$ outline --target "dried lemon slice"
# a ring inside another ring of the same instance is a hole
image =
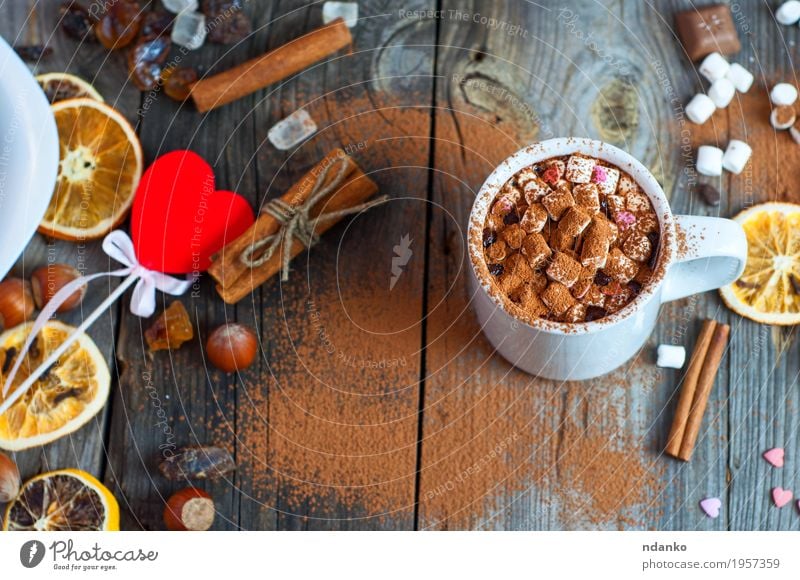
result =
[[[74,75],[67,73],[56,73],[37,74],[36,79],[49,101],[53,103],[72,98],[87,97],[103,103],[104,99],[90,83]]]
[[[720,293],[727,306],[740,315],[760,323],[775,325],[794,325],[800,323],[800,205],[789,203],[766,203],[751,207],[732,218],[743,226],[748,242],[748,254],[746,267],[741,277],[731,284],[720,289]]]
[[[100,238],[125,219],[131,205],[142,173],[143,161],[141,145],[132,127],[119,112],[105,104],[89,98],[76,98],[58,102],[52,105],[59,137],[60,159],[55,191],[39,229],[40,233],[61,239],[75,241]]]
[[[108,489],[93,476],[83,471],[74,469],[65,469],[39,475],[25,483],[18,496],[7,508],[3,524],[3,531],[119,531],[119,507],[117,501]]]
[[[53,368],[49,370],[14,404],[0,416],[0,448],[15,451],[46,444],[75,431],[92,418],[103,406],[108,398],[110,387],[110,374],[104,358],[92,340],[84,333],[62,356]],[[57,321],[50,321],[38,336],[13,382],[9,395],[65,340],[74,329]],[[5,382],[4,374],[11,368],[27,337],[31,324],[23,324],[0,335],[0,386]]]

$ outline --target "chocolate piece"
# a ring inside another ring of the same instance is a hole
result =
[[[489,228],[484,228],[483,233],[482,241],[484,249],[490,246],[496,242],[498,238],[497,233]]]
[[[520,220],[519,216],[515,208],[513,210],[506,214],[503,219],[504,224],[507,225],[517,224]]]
[[[601,270],[598,270],[595,275],[594,282],[599,286],[606,286],[612,281],[611,277]]]
[[[500,276],[503,272],[505,267],[501,264],[490,264],[488,267],[489,272],[494,276]]]
[[[730,9],[727,5],[720,4],[679,12],[676,16],[676,27],[678,35],[690,60],[696,61],[714,52],[719,52],[726,55],[737,53],[741,47],[738,35]]]
[[[588,306],[586,310],[585,319],[586,322],[590,322],[604,317],[608,314],[603,308],[596,306]]]
[[[718,189],[712,185],[707,183],[701,183],[696,188],[696,192],[700,194],[708,205],[716,206],[720,205],[721,195]]]

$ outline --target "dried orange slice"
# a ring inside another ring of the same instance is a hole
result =
[[[740,315],[760,323],[775,325],[794,325],[800,323],[800,205],[789,203],[766,203],[754,206],[738,214],[733,219],[743,226],[748,242],[748,255],[745,269],[741,277],[731,284],[720,289],[721,296],[727,306]]]
[[[97,414],[107,401],[110,389],[110,374],[104,358],[92,340],[85,333],[64,353],[56,364],[47,372],[14,404],[0,416],[0,448],[15,451],[46,444],[75,431]],[[40,333],[33,345],[12,384],[9,395],[61,344],[74,329],[58,321],[50,321]],[[26,339],[32,324],[28,323],[16,327],[0,335],[0,385],[5,383],[4,373],[11,368]],[[0,393],[0,403],[4,400]]]
[[[93,99],[100,102],[104,102],[104,99],[90,83],[72,74],[55,72],[37,75],[36,79],[43,90],[50,103],[55,103],[67,99],[85,97]]]
[[[88,98],[78,98],[56,102],[51,108],[54,114],[59,135],[60,161],[55,191],[39,229],[41,233],[57,238],[74,241],[101,238],[124,219],[131,206],[142,172],[142,148],[133,128],[119,112],[105,104]]]
[[[3,531],[119,531],[119,506],[113,495],[106,487],[90,474],[76,469],[65,469],[38,475],[25,483],[16,499],[7,507],[3,523]]]

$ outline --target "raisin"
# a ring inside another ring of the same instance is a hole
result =
[[[5,357],[1,371],[3,375],[7,375],[12,367],[12,364],[17,355],[17,349],[14,347],[10,347],[5,353]]]
[[[52,54],[53,50],[51,47],[47,47],[40,45],[30,45],[28,46],[15,46],[14,49],[17,54],[25,61],[30,62],[37,62],[47,58]]]
[[[83,6],[74,1],[63,3],[59,9],[60,17],[59,21],[62,29],[66,35],[76,40],[83,42],[98,42],[94,30],[95,21],[87,9]]]
[[[504,271],[504,267],[502,264],[496,263],[494,264],[490,264],[488,267],[489,271],[493,276],[497,276],[501,275]]]
[[[485,228],[483,231],[483,248],[489,247],[494,244],[497,240],[497,233],[489,228]]]
[[[647,264],[650,269],[654,270],[656,265],[658,256],[660,241],[660,235],[656,232],[650,232],[646,236],[652,247],[650,255]]]
[[[613,279],[601,270],[598,270],[595,276],[594,281],[598,286],[605,286],[609,284]]]
[[[213,23],[213,26],[209,26],[208,41],[224,44],[232,44],[240,41],[247,37],[252,31],[252,24],[250,18],[242,12],[243,0],[203,0],[202,5],[202,11],[209,22]]]
[[[635,281],[631,281],[628,283],[628,287],[634,295],[638,295],[641,292],[642,286],[641,284]]]
[[[164,83],[164,89],[167,96],[176,101],[184,101],[189,97],[191,90],[191,85],[198,80],[198,75],[196,70],[190,67],[174,67],[166,70],[162,73],[162,79]]]
[[[607,314],[606,310],[600,307],[591,305],[587,307],[585,322],[590,322],[605,317]]]
[[[173,481],[180,481],[186,479],[211,479],[222,476],[235,470],[236,466],[232,457],[226,449],[212,446],[200,446],[196,447],[186,447],[178,449],[173,455],[167,458],[159,464],[159,469],[164,477]]]
[[[128,45],[136,38],[141,22],[141,10],[138,0],[118,0],[108,4],[104,13],[94,25],[95,34],[102,45],[108,49],[117,49]]]
[[[129,72],[134,83],[140,90],[145,91],[154,89],[160,81],[164,63],[171,48],[171,41],[169,35],[169,30],[172,25],[172,16],[165,12],[149,12],[144,19],[141,28],[141,32],[135,45],[128,55]]]
[[[504,216],[503,220],[505,225],[510,225],[518,223],[520,220],[517,210],[516,212],[516,208]]]

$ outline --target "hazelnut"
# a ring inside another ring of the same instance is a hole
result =
[[[56,263],[37,268],[31,275],[31,287],[36,306],[41,309],[65,286],[81,276],[80,272],[71,265]],[[87,288],[84,284],[62,303],[56,311],[60,313],[68,311],[78,306],[83,301]]]
[[[0,451],[0,504],[11,502],[18,496],[21,484],[20,475],[17,466],[11,458]]]
[[[185,488],[172,495],[166,505],[163,516],[166,527],[172,531],[206,531],[212,526],[215,515],[215,505],[210,495],[205,491],[195,488]]]
[[[34,302],[31,290],[31,286],[28,282],[18,278],[10,278],[0,283],[0,322],[5,329],[12,328],[26,321],[34,312]]]
[[[230,373],[243,370],[250,366],[253,362],[257,353],[257,338],[254,331],[247,326],[235,323],[227,323],[214,330],[208,339],[206,347],[208,356],[213,365],[225,372]]]

